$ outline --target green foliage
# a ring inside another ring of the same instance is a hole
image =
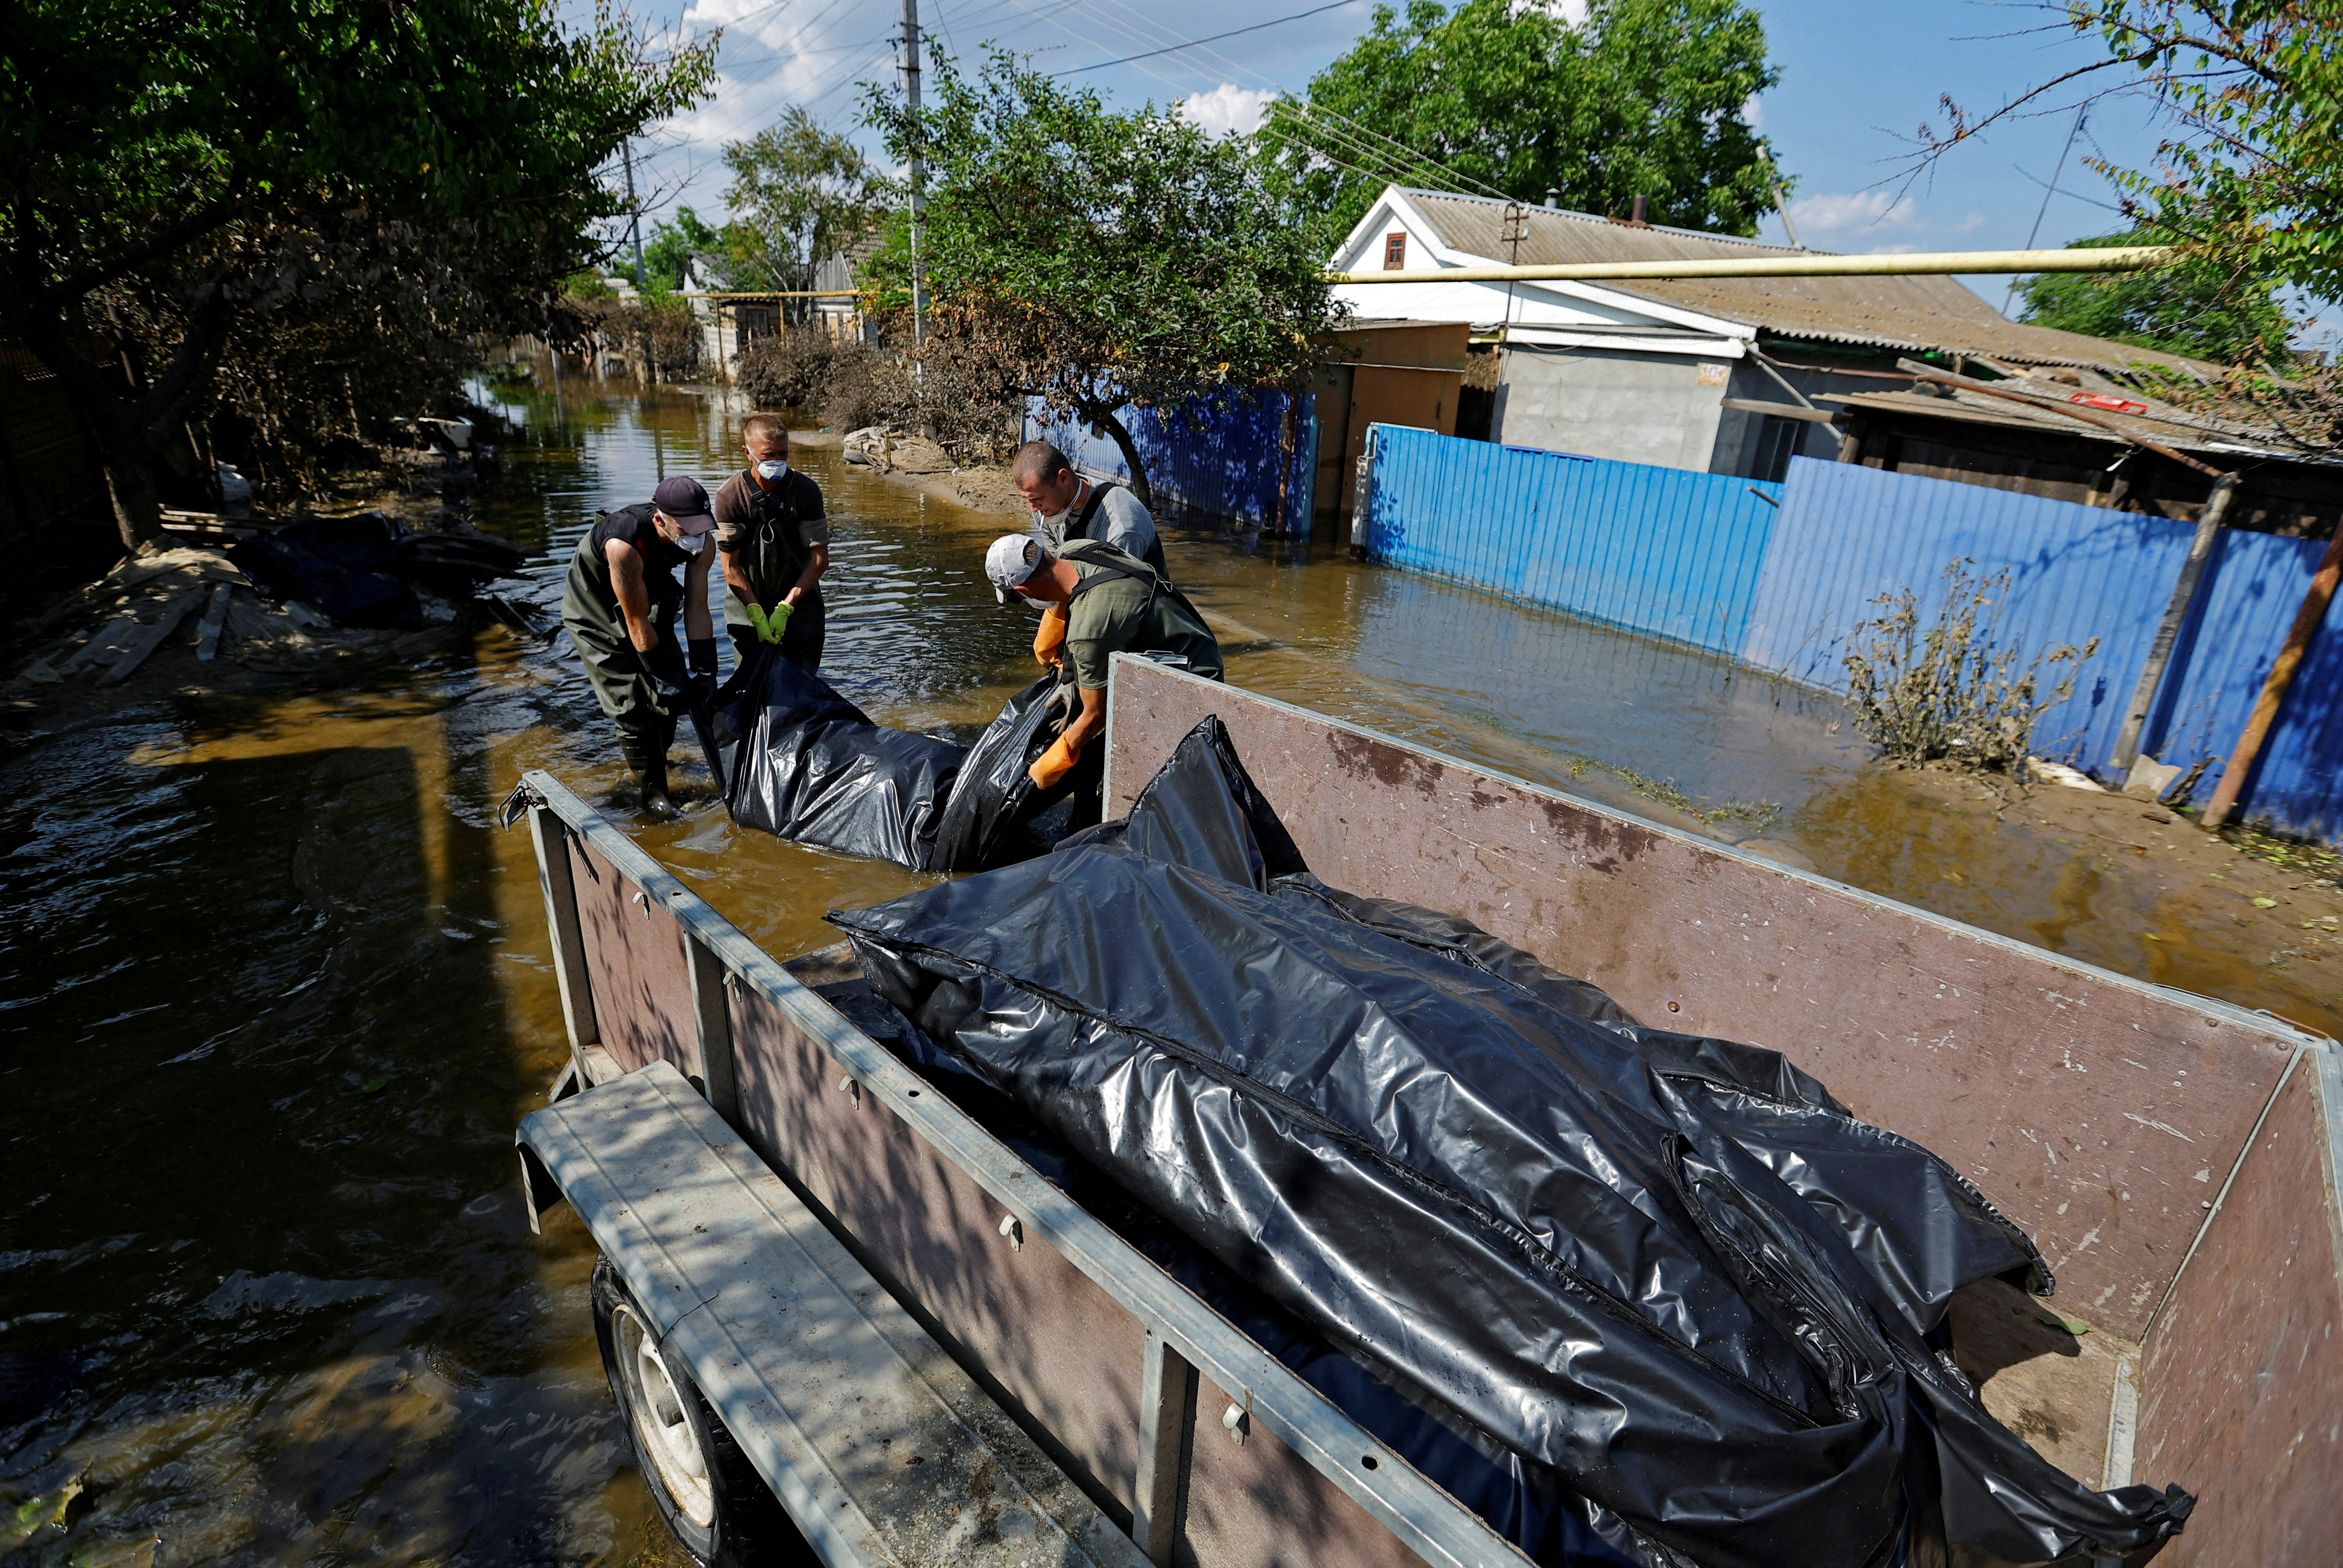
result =
[[[1255,142],[1332,236],[1349,232],[1386,183],[1494,190],[1532,205],[1556,189],[1562,206],[1625,217],[1638,194],[1648,197],[1650,221],[1717,232],[1752,235],[1771,199],[1758,137],[1744,116],[1747,100],[1778,82],[1757,15],[1737,0],[1594,0],[1584,22],[1574,28],[1546,7],[1507,0],[1466,0],[1451,11],[1434,0],[1410,0],[1403,12],[1379,5],[1368,34],[1312,81],[1304,101],[1278,100]]]
[[[679,207],[674,224],[657,223],[644,248],[645,278],[637,278],[638,287],[669,293],[684,289],[688,266],[693,258],[723,256],[727,236],[699,217],[690,206]]]
[[[1208,387],[1253,387],[1288,382],[1312,364],[1331,309],[1321,247],[1292,202],[1262,183],[1247,149],[1150,106],[1131,113],[1111,112],[1093,93],[1066,87],[996,49],[974,79],[940,59],[933,71],[934,103],[914,125],[882,90],[870,92],[866,113],[899,158],[924,154],[932,179],[921,247],[937,340],[925,353],[959,385],[988,379],[995,394],[1036,394],[1107,430],[1116,438],[1143,494],[1145,470],[1118,411],[1133,407],[1166,410]]]
[[[2260,365],[2284,353],[2289,323],[2268,276],[2229,276],[2209,263],[2193,260],[2143,271],[2111,274],[2043,274],[2027,280],[2020,291],[2024,305],[2022,319],[2038,325],[2186,355],[2224,365]],[[2137,231],[2077,241],[2070,248],[2095,248],[2171,243],[2166,235]]]
[[[847,137],[823,129],[802,106],[791,106],[776,126],[725,147],[722,157],[733,178],[725,198],[737,216],[725,231],[727,248],[735,264],[734,286],[743,288],[809,289],[820,263],[856,245],[886,210],[889,190],[880,173]]]
[[[339,312],[388,337],[409,331],[443,342],[531,319],[592,254],[586,229],[618,208],[596,171],[631,132],[696,100],[712,74],[709,47],[654,60],[637,34],[604,12],[581,31],[563,26],[548,0],[201,0],[164,12],[127,0],[0,0],[8,51],[0,83],[0,319],[51,369],[99,434],[126,535],[154,528],[152,462],[182,418],[196,408],[229,347],[302,340],[254,323],[289,325]],[[120,384],[118,347],[142,350],[142,375],[130,391]],[[135,342],[110,343],[90,331],[135,316]]]
[[[2244,5],[2193,0],[2069,0],[2067,14],[2076,31],[2100,35],[2114,64],[2139,73],[2131,88],[2150,97],[2174,132],[2158,147],[2159,167],[2146,171],[2108,168],[2136,215],[2190,245],[2217,276],[2288,282],[2324,300],[2343,300],[2343,15],[2332,0],[2255,0]]]

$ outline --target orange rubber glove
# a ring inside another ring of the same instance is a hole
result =
[[[1068,739],[1062,735],[1028,769],[1028,776],[1037,788],[1046,789],[1060,781],[1079,761],[1080,752],[1070,746]]]
[[[1032,649],[1038,663],[1045,667],[1052,667],[1061,664],[1067,628],[1067,618],[1062,606],[1051,605],[1043,611]]]

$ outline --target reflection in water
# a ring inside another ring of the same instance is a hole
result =
[[[35,1560],[136,1563],[624,1562],[667,1555],[631,1473],[586,1326],[588,1243],[564,1211],[542,1241],[527,1234],[512,1178],[511,1134],[565,1054],[526,836],[493,829],[494,806],[528,768],[548,768],[597,800],[624,782],[602,719],[571,658],[488,631],[471,646],[332,697],[161,702],[38,741],[0,762],[1,1001],[15,1042],[4,1067],[8,1158],[0,1272],[0,1529],[20,1503],[83,1489]],[[1708,658],[1303,547],[1173,535],[1174,570],[1226,631],[1233,682],[1673,820],[1605,769],[1672,780],[1693,809],[1770,800],[1785,816],[1767,834],[1832,875],[2117,969],[2317,1017],[2268,977],[2191,947],[2184,921],[2065,846],[1914,795],[1892,776],[1861,769],[1835,709]],[[835,533],[827,677],[883,722],[968,739],[1031,675],[1029,617],[995,608],[980,576],[982,546],[1005,526],[801,449],[829,496]],[[644,498],[665,472],[719,480],[736,457],[729,417],[713,398],[595,389],[524,400],[482,523],[540,551],[533,593],[556,604],[570,548],[598,509]],[[734,830],[679,747],[681,780],[704,796],[683,821],[621,824],[756,939],[783,956],[829,940],[822,911],[894,897],[927,879]]]

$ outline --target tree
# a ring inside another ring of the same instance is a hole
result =
[[[733,178],[725,198],[736,216],[727,230],[728,248],[736,262],[736,286],[789,290],[810,290],[818,266],[859,241],[886,210],[888,190],[881,174],[850,140],[822,128],[803,106],[791,106],[778,125],[725,147],[722,157]]]
[[[1973,115],[1947,96],[1946,128],[1919,127],[1915,172],[2006,120],[2122,96],[2143,102],[2167,127],[2152,168],[2129,169],[2096,158],[2090,164],[2117,186],[2126,218],[2185,247],[2195,297],[2245,330],[2258,321],[2275,286],[2291,286],[2316,302],[2343,299],[2343,27],[2334,0],[2055,0],[2053,28],[2101,41],[2106,55],[2029,86],[1988,112]],[[2282,343],[2261,337],[2264,353],[2243,360],[2212,387],[2160,377],[2154,389],[2183,405],[2258,424],[2305,451],[2329,453],[2343,442],[2343,387],[2333,370],[2303,371],[2276,355]]]
[[[628,133],[697,99],[712,72],[712,45],[653,60],[638,37],[603,14],[586,32],[566,31],[539,0],[196,0],[166,15],[126,0],[0,0],[9,65],[0,80],[0,318],[52,373],[96,435],[120,531],[133,546],[159,531],[156,465],[239,330],[323,297],[372,314],[400,293],[369,299],[368,277],[397,274],[450,311],[443,325],[473,327],[525,315],[591,256],[586,226],[619,209],[594,172]]]
[[[1724,233],[1752,234],[1772,198],[1759,138],[1745,117],[1748,101],[1778,81],[1757,15],[1738,0],[1594,0],[1576,26],[1545,6],[1510,0],[1466,0],[1451,12],[1434,0],[1410,0],[1403,13],[1379,5],[1368,34],[1312,81],[1303,100],[1277,100],[1255,141],[1334,236],[1349,232],[1387,183],[1473,189],[1537,205],[1554,189],[1562,206],[1624,218],[1642,195],[1652,221]]]
[[[866,100],[867,116],[899,159],[922,153],[932,180],[920,241],[936,341],[923,352],[960,378],[990,377],[997,393],[1039,397],[1110,434],[1122,453],[1137,494],[1149,499],[1146,467],[1131,434],[1126,411],[1151,409],[1163,419],[1197,392],[1290,384],[1312,362],[1332,309],[1321,248],[1291,200],[1263,185],[1247,149],[1149,106],[1132,113],[1111,113],[1093,92],[1071,90],[994,49],[974,80],[943,59],[934,65],[934,104],[915,121],[876,88]]]
[[[2056,112],[2118,95],[2144,101],[2167,127],[2153,169],[2135,170],[2092,159],[2122,190],[2125,216],[2187,246],[2209,270],[2245,280],[2279,280],[2328,301],[2343,299],[2343,21],[2333,0],[2063,0],[2050,6],[2062,29],[2103,40],[2107,55],[2036,85],[1986,114],[1974,116],[1946,97],[1947,128],[1920,127],[1918,159],[1926,164],[2014,116]]]
[[[646,289],[656,286],[670,293],[685,289],[689,267],[695,258],[721,257],[727,250],[728,236],[704,222],[689,206],[678,208],[675,224],[656,223],[651,238],[645,246],[645,276],[635,280],[638,286]]]
[[[2142,271],[2113,274],[2044,274],[2029,278],[2021,289],[2026,322],[2176,353],[2226,365],[2262,365],[2282,355],[2290,325],[2268,276],[2237,281],[2197,261]],[[2155,230],[2077,240],[2069,248],[2100,248],[2170,243]]]

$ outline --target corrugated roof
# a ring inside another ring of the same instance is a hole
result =
[[[1909,389],[1822,397],[1821,401],[1855,407],[1914,414],[1928,417],[2025,428],[2117,444],[2144,440],[2198,454],[2251,455],[2305,462],[2321,462],[2315,456],[2270,444],[2268,437],[2234,423],[2189,414],[2088,376],[2081,387],[2068,387],[2026,380],[1996,384],[2014,391],[2036,394],[2038,407],[1959,388],[1945,388],[1943,397]],[[2117,427],[2112,431],[2058,411],[2079,391],[2146,407],[2144,414],[2129,414],[2101,407],[2077,405],[2077,410]]]
[[[2126,364],[2147,362],[2217,376],[2217,367],[2182,357],[2012,321],[1950,276],[1603,281],[1594,286],[1711,315],[1780,337],[1898,350],[1977,354],[2020,363],[2084,367],[2117,374]],[[1550,265],[1621,261],[1734,258],[1807,254],[1748,239],[1656,226],[1640,228],[1588,214],[1543,207],[1528,208],[1527,236],[1515,252],[1502,240],[1506,203],[1403,187],[1400,193],[1434,228],[1443,246],[1498,264]]]

